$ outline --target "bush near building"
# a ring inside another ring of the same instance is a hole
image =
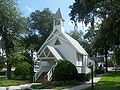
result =
[[[14,75],[19,76],[23,79],[26,79],[28,75],[31,76],[33,75],[33,67],[27,62],[23,62],[19,64],[16,68],[14,72]]]
[[[76,68],[71,62],[67,60],[62,60],[64,61],[59,62],[55,68],[54,73],[54,77],[55,81],[61,81],[72,80],[76,80],[76,78],[78,75],[77,69]]]

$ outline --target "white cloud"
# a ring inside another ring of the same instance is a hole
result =
[[[27,6],[25,8],[30,12],[34,11],[31,9],[33,8],[31,8]]]

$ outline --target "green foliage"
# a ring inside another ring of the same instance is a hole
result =
[[[1,69],[0,74],[1,77],[2,75],[5,76],[6,75],[6,71],[2,71]]]
[[[77,30],[73,31],[70,31],[68,34],[73,38],[78,41],[89,54],[92,55],[93,52],[91,52],[90,44],[87,42],[88,41],[84,39],[83,36],[83,31],[79,30],[81,31],[75,31]]]
[[[32,58],[28,52],[24,52],[23,55],[24,57],[25,55],[25,58],[21,60],[27,62],[31,65],[33,66],[33,62]]]
[[[5,77],[0,77],[0,86],[4,87],[11,86],[16,86],[26,84],[28,83],[28,80],[15,80],[13,79],[9,80]]]
[[[85,80],[85,73],[79,73],[77,77],[77,80],[81,82],[84,82]]]
[[[87,73],[89,74],[85,74],[85,81],[89,81],[91,77],[91,73]]]
[[[55,68],[54,73],[54,77],[55,81],[59,81],[72,80],[76,80],[76,77],[78,74],[76,67],[69,61],[68,60],[64,60],[60,62],[60,64],[59,62]]]
[[[104,74],[104,70],[100,68],[99,68],[95,70],[95,73],[98,74]]]
[[[69,15],[70,15],[72,21],[77,22],[77,21],[80,22],[82,21],[83,22],[87,25],[89,23],[91,23],[91,26],[94,27],[94,16],[96,16],[96,11],[95,7],[96,9],[96,4],[102,0],[75,0],[75,1],[70,7],[71,11]]]
[[[10,80],[11,74],[11,69],[13,57],[14,56],[17,54],[17,55],[21,53],[18,53],[18,48],[16,51],[16,47],[17,49],[19,45],[20,47],[19,43],[20,45],[19,41],[20,37],[19,39],[20,34],[25,33],[26,31],[27,26],[26,22],[26,18],[22,17],[20,12],[18,8],[17,7],[16,1],[14,0],[0,0],[0,14],[1,12],[0,17],[0,35],[2,38],[2,47],[5,51],[7,66],[7,76]],[[13,54],[14,52],[14,55]]]
[[[23,62],[19,64],[16,68],[14,72],[15,75],[23,77],[21,78],[24,79],[26,78],[26,75],[33,75],[33,67],[27,62]]]
[[[32,35],[28,38],[33,37],[35,36],[35,33],[33,32],[37,32],[36,36],[37,34],[38,35],[33,42],[29,42],[32,44],[37,46],[35,48],[37,51],[44,42],[50,34],[53,28],[53,15],[49,9],[47,8],[46,7],[43,11],[37,10],[34,12],[32,12],[29,18],[29,24],[30,28],[33,33]],[[40,41],[36,43],[35,41],[37,40]],[[31,38],[30,40],[32,40]]]
[[[82,40],[83,34],[83,32],[81,31],[70,31],[69,35],[80,43],[82,43],[83,39]]]
[[[99,46],[96,49],[96,50],[101,49],[100,52],[105,50],[101,50],[104,49],[107,47],[107,49],[108,49],[115,45],[119,45],[120,43],[120,39],[117,38],[120,38],[119,36],[120,32],[119,27],[120,18],[119,17],[120,5],[120,1],[118,0],[75,0],[75,2],[70,6],[71,10],[70,17],[71,15],[71,20],[76,21],[74,22],[80,21],[78,22],[84,21],[85,24],[90,22],[91,24],[91,28],[87,33],[85,36],[86,37],[93,42],[90,43],[94,43],[94,42]],[[95,17],[100,18],[102,22],[98,24],[97,22],[97,27],[93,24],[95,24],[94,20],[95,22]],[[98,28],[97,29],[97,30],[94,29]],[[98,33],[100,34],[97,34]],[[100,41],[102,42],[99,42]]]
[[[2,56],[0,56],[0,71],[4,66],[5,68],[5,58]]]
[[[115,45],[120,45],[120,26],[119,28],[120,23],[120,19],[119,15],[120,9],[120,1],[118,0],[75,0],[75,2],[70,6],[71,10],[70,14],[71,18],[71,20],[75,22],[76,24],[77,20],[79,22],[83,22],[87,25],[89,22],[91,25],[90,30],[86,33],[85,37],[87,37],[88,41],[89,39],[92,47],[92,50],[91,50],[94,54],[94,51],[96,56],[97,52],[99,54],[105,55],[106,65],[106,72],[107,70],[107,65],[108,67],[107,58],[108,50],[109,50],[113,49]],[[95,26],[95,17],[99,18],[101,22],[96,24],[98,26]]]
[[[98,83],[96,85],[95,83],[94,90],[119,90],[120,88],[120,72],[119,71],[117,72],[108,72],[110,73],[103,76],[102,77]],[[84,89],[86,90],[90,90],[90,88],[88,89]]]
[[[119,49],[117,50],[116,50],[114,55],[115,59],[116,65],[120,66],[120,49]]]

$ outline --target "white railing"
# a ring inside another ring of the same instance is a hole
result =
[[[46,77],[47,81],[48,81],[52,80],[53,70],[54,72],[55,65],[53,65],[45,77]]]
[[[39,69],[39,71],[35,73],[35,81],[38,79],[43,72],[48,72],[50,68],[49,66],[41,66]]]
[[[39,69],[39,71],[35,73],[35,82],[37,80],[42,73],[43,72],[42,69],[42,65]]]

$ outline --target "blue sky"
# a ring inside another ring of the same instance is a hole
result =
[[[23,15],[25,16],[29,16],[31,12],[34,12],[36,10],[40,10],[41,11],[45,8],[49,8],[52,13],[55,13],[60,6],[61,10],[63,16],[65,20],[65,31],[68,32],[72,30],[74,30],[74,25],[70,23],[70,16],[69,18],[70,9],[68,8],[72,3],[73,5],[74,0],[18,0],[18,6],[19,6],[21,10]],[[84,29],[82,24],[77,25],[79,26],[79,29]]]

